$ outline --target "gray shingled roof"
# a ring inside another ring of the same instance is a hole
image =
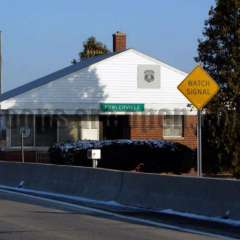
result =
[[[103,60],[111,57],[120,53],[121,52],[114,53],[110,53],[103,55],[101,55],[83,60],[75,64],[62,69],[55,72],[46,76],[30,82],[25,84],[21,86],[6,92],[0,95],[0,102],[1,102],[12,97],[16,96],[41,86],[70,74],[94,64]]]

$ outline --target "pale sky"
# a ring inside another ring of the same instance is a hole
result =
[[[204,25],[204,21],[208,18],[208,12],[211,6],[215,4],[215,0],[203,0],[199,1],[193,0],[130,0],[123,0],[119,1],[111,0],[43,0],[39,1],[27,0],[1,0],[0,28],[3,32],[3,90],[6,91],[60,69],[69,65],[71,60],[77,57],[78,52],[82,49],[82,42],[92,35],[107,45],[110,50],[112,50],[112,34],[116,31],[126,32],[127,36],[127,47],[134,48],[184,71],[189,71],[194,67],[195,63],[193,58],[197,55],[197,39],[201,37]]]

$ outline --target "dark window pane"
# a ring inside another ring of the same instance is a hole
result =
[[[53,117],[49,116],[38,116],[40,117],[36,117],[36,146],[49,146],[57,142],[57,119]]]
[[[11,116],[11,146],[21,146],[21,131],[20,133],[21,128],[29,129],[29,136],[24,138],[24,145],[27,146],[33,146],[34,142],[34,138],[33,123],[33,116],[25,115],[14,115],[16,116]]]

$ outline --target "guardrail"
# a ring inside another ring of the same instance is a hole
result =
[[[60,166],[56,165],[7,162],[0,162],[0,184],[13,187],[17,187],[24,180],[24,188],[76,196],[97,200],[110,201],[115,201],[125,205],[155,210],[171,209],[177,211],[185,212],[210,216],[223,216],[229,210],[231,219],[240,219],[240,181],[204,178],[175,176],[163,176],[155,174],[150,174],[126,172],[111,170],[87,168],[74,166]]]

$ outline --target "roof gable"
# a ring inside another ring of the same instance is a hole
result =
[[[114,53],[110,53],[86,59],[75,64],[62,69],[43,77],[30,82],[25,84],[21,86],[6,92],[0,95],[0,102],[1,102],[10,98],[17,96],[51,82],[57,80],[70,74],[88,67],[94,64],[98,63],[102,61],[110,58],[128,51],[131,51],[140,56],[156,63],[182,75],[186,75],[187,74],[155,58],[149,56],[145,54],[134,49],[127,49],[127,50],[120,52]]]
[[[186,74],[187,76],[187,73],[180,70],[168,64],[167,64],[160,60],[154,57],[152,57],[144,53],[134,49],[129,49],[135,52],[137,54],[143,57],[160,65],[161,66],[165,67],[175,72],[185,76]]]

